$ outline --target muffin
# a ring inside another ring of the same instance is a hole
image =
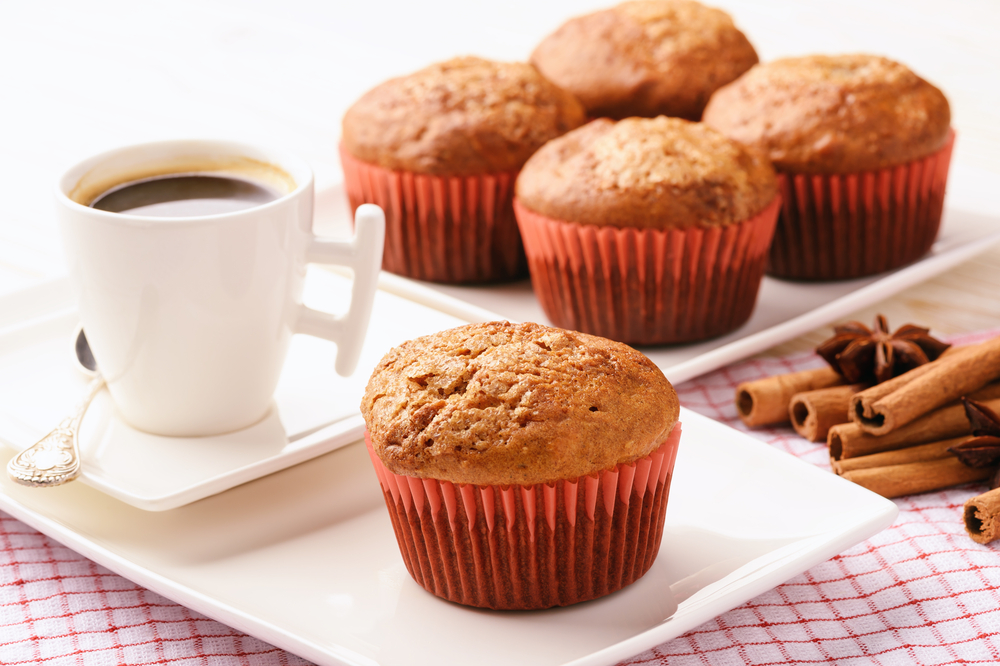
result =
[[[668,492],[680,434],[678,400],[670,384],[651,360],[626,345],[588,335],[527,323],[494,322],[464,326],[412,340],[390,351],[372,372],[361,407],[368,431],[366,437],[406,567],[416,582],[438,596],[461,604],[494,609],[535,609],[567,605],[609,594],[640,578],[652,564],[660,544]]]
[[[570,20],[542,41],[532,53],[530,60],[544,76],[572,93],[584,104],[590,116],[618,119],[634,116],[649,117],[665,115],[699,121],[706,103],[715,90],[737,78],[759,61],[751,44],[726,13],[690,0],[636,0]]]
[[[344,115],[340,154],[352,211],[365,202],[379,204],[386,213],[386,235],[383,267],[390,272],[419,279],[451,283],[500,281],[524,276],[527,268],[511,205],[514,178],[528,157],[546,142],[585,122],[584,109],[574,97],[542,77],[530,64],[502,63],[464,56],[383,83],[362,96]]]
[[[886,271],[913,262],[929,250],[938,232],[953,142],[948,101],[941,91],[897,62],[873,55],[813,56],[779,60],[756,66],[738,80],[716,92],[705,111],[704,122],[732,138],[766,152],[778,170],[783,206],[770,256],[769,272],[780,277],[810,280],[850,279]]]
[[[767,160],[757,151],[729,139],[702,124],[660,116],[654,119],[598,120],[548,143],[527,162],[516,183],[515,209],[525,245],[535,292],[548,318],[556,325],[635,344],[664,344],[688,342],[721,335],[742,325],[753,311],[779,206],[775,173]]]

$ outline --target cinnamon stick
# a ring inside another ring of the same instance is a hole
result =
[[[988,543],[1000,537],[1000,487],[969,499],[965,504],[963,516],[966,529],[970,537],[975,541],[982,544]]]
[[[741,420],[749,427],[757,427],[785,423],[789,421],[788,407],[792,396],[798,393],[844,384],[844,379],[829,366],[816,369],[778,375],[759,380],[742,383],[736,388],[736,406]]]
[[[858,399],[863,409],[852,412],[852,418],[863,430],[874,435],[883,435],[909,423],[929,412],[977,389],[1000,376],[1000,337],[984,342],[965,352],[947,355],[926,365],[931,368],[914,377],[894,391],[875,401],[866,403],[865,397]]]
[[[891,498],[937,490],[966,483],[988,479],[995,471],[991,468],[977,468],[966,466],[954,457],[935,460],[853,470],[843,473],[842,477],[887,498]]]
[[[831,459],[838,460],[863,456],[969,434],[972,430],[961,403],[956,402],[929,413],[894,431],[882,436],[869,435],[854,422],[832,426],[826,436]],[[970,395],[972,399],[982,402],[995,411],[1000,409],[1000,383],[989,385]]]
[[[879,400],[887,396],[913,380],[921,376],[933,368],[933,361],[916,367],[903,374],[859,392],[851,398],[850,410],[853,421],[855,413],[858,418],[863,417],[873,418],[872,405]],[[979,345],[968,345],[960,347],[949,347],[939,356],[938,360],[949,357],[953,357],[957,354],[965,354]]]
[[[848,410],[851,397],[868,386],[867,384],[852,384],[819,389],[796,394],[792,397],[788,409],[788,415],[793,427],[799,435],[813,442],[825,441],[830,427],[839,424],[849,422]]]
[[[862,469],[936,460],[954,456],[947,449],[970,439],[967,435],[920,445],[858,457],[832,461],[831,466],[836,474],[841,475],[846,472]]]

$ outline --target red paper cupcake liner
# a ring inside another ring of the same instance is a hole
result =
[[[405,565],[415,581],[434,595],[460,604],[498,610],[527,610],[569,605],[607,595],[637,580],[651,567],[662,539],[665,510],[681,431],[678,423],[663,444],[647,457],[592,476],[532,486],[477,486],[397,475],[386,469],[372,449],[366,432],[366,443],[380,482]]]
[[[390,170],[354,159],[341,145],[340,153],[347,191],[352,211],[364,203],[375,203],[385,211],[386,229],[383,269],[410,278],[443,283],[468,283],[510,280],[527,275],[527,266],[522,243],[512,208],[513,186],[518,172],[459,177],[435,176]]]
[[[928,157],[893,168],[853,174],[814,175],[778,173],[783,204],[770,254],[768,273],[780,277],[805,280],[831,280],[861,277],[897,268],[917,260],[931,248],[939,230],[946,184],[955,136],[953,130],[943,148]]]
[[[632,344],[668,344],[704,339],[727,333],[743,324],[752,314],[763,273],[780,203],[778,196],[762,211],[746,221],[721,227],[664,230],[585,225],[556,220],[528,210],[515,199],[514,205],[526,249],[534,290],[548,318],[558,327],[577,330]]]

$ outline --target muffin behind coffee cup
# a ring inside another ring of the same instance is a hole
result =
[[[406,76],[389,80],[364,95],[345,113],[340,153],[351,207],[374,202],[385,210],[387,229],[383,265],[386,270],[412,278],[448,283],[485,282],[514,279],[527,273],[523,250],[511,207],[514,178],[528,157],[544,143],[585,122],[584,109],[574,97],[542,77],[530,64],[503,63],[465,56],[433,65]]]
[[[938,233],[953,142],[948,101],[941,91],[899,63],[875,55],[827,55],[782,59],[756,66],[739,79],[715,93],[705,111],[704,122],[729,137],[765,152],[778,170],[783,206],[770,256],[769,274],[796,279],[823,280],[862,277],[899,267],[921,258],[930,248]]]
[[[652,564],[660,546],[667,496],[680,435],[677,395],[657,367],[642,354],[622,344],[589,335],[527,323],[495,322],[469,325],[412,340],[390,351],[373,371],[362,404],[372,458],[408,571],[426,590],[456,603],[496,609],[532,609],[566,605],[609,594],[640,578]]]
[[[548,143],[527,162],[517,181],[515,208],[527,252],[534,290],[548,318],[557,325],[633,344],[672,344],[704,339],[728,333],[746,321],[754,308],[779,205],[774,170],[764,156],[703,125],[676,118],[659,117],[654,119],[597,120]]]

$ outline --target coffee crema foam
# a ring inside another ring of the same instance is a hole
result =
[[[68,193],[68,197],[74,202],[88,207],[108,192],[136,182],[174,176],[205,174],[209,176],[232,177],[269,186],[282,196],[295,190],[298,184],[284,169],[269,163],[242,156],[209,157],[196,156],[125,166],[102,164],[84,174]]]

